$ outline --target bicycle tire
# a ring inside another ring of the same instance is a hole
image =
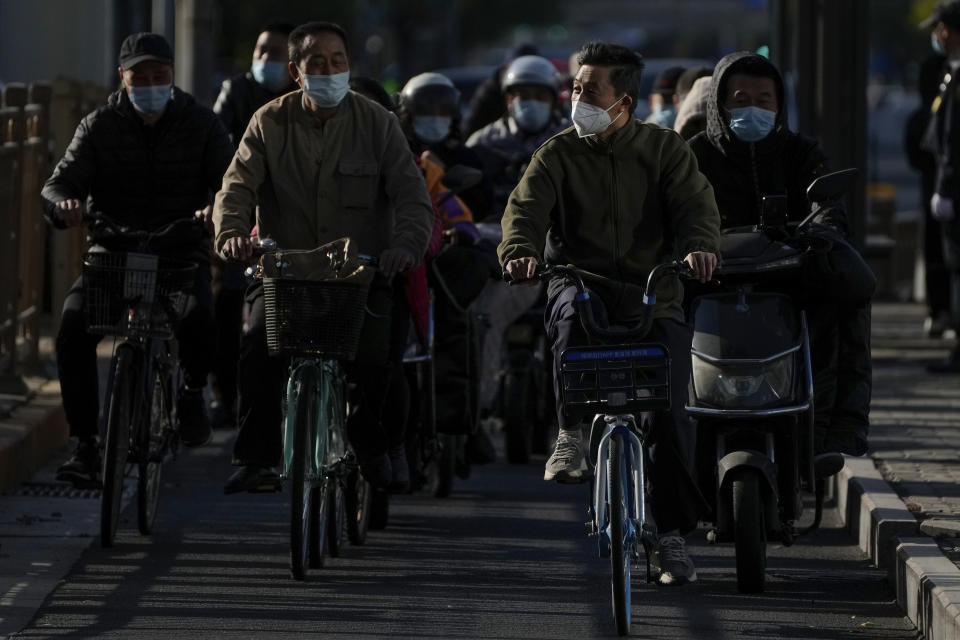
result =
[[[347,514],[347,532],[350,543],[356,546],[365,544],[370,523],[372,494],[372,487],[363,477],[357,468],[350,475],[347,480],[347,490],[345,496],[345,503]]]
[[[629,634],[631,615],[630,573],[631,551],[627,545],[628,517],[627,468],[623,442],[620,436],[614,435],[609,439],[608,476],[608,503],[607,508],[609,523],[612,605],[618,634],[622,636]]]
[[[441,448],[437,460],[437,482],[433,493],[434,497],[441,498],[449,497],[452,492],[456,462],[457,436],[449,434],[438,434]]]
[[[311,516],[309,534],[309,568],[314,569],[323,568],[328,550],[327,528],[329,505],[329,494],[333,481],[325,477],[313,491],[311,497]]]
[[[535,392],[532,378],[533,374],[528,368],[511,368],[506,374],[502,388],[504,429],[507,459],[510,464],[525,464],[529,462],[533,443],[533,432],[536,419],[536,407],[532,400],[532,396]]]
[[[315,479],[310,477],[312,464],[310,458],[314,450],[313,431],[317,421],[318,407],[316,372],[310,367],[302,367],[295,373],[297,377],[292,386],[295,394],[292,411],[294,416],[292,462],[289,477],[291,490],[290,547],[290,571],[293,579],[304,580],[311,558],[311,530],[315,522],[314,511],[325,510],[321,504],[317,504],[313,494],[317,491]],[[326,522],[321,522],[318,529],[325,529]]]
[[[101,546],[105,548],[112,547],[115,541],[121,507],[124,478],[129,449],[129,439],[130,427],[134,412],[133,394],[135,387],[135,354],[132,347],[121,345],[114,356],[114,370],[111,387],[108,394],[109,404],[107,419],[102,474],[103,485],[100,502],[100,534]]]
[[[328,552],[331,557],[340,557],[348,537],[347,532],[347,514],[345,498],[345,480],[341,478],[333,478],[329,498],[329,514],[327,519],[328,527]]]
[[[151,410],[147,420],[141,421],[138,442],[139,459],[138,464],[138,528],[143,535],[152,535],[157,510],[162,479],[163,440],[168,429],[170,402],[163,374],[158,369],[155,374],[152,396],[149,403]]]
[[[734,539],[735,547],[738,591],[742,593],[762,593],[765,586],[766,552],[766,535],[761,498],[759,473],[751,470],[742,470],[733,480],[731,487],[735,535]]]

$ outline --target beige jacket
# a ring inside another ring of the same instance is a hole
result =
[[[424,255],[433,225],[432,205],[424,183],[396,118],[380,106],[350,91],[333,118],[323,122],[304,109],[300,90],[271,101],[258,110],[251,119],[217,195],[214,211],[218,252],[229,237],[249,235],[255,220],[261,237],[274,239],[283,249],[309,249],[342,237],[351,237],[361,253],[376,255],[388,248],[407,248],[418,260]]]

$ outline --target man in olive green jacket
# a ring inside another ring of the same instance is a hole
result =
[[[393,296],[390,279],[397,273],[415,266],[423,258],[433,225],[432,203],[396,118],[380,106],[348,90],[349,61],[345,34],[339,26],[328,23],[307,23],[290,34],[290,73],[302,89],[266,103],[251,119],[217,196],[214,212],[217,250],[231,259],[248,259],[252,251],[250,235],[255,213],[260,237],[274,239],[282,249],[310,249],[342,237],[349,237],[362,253],[379,256],[381,269],[371,285],[358,353],[348,372],[356,384],[358,410],[348,419],[347,432],[368,481],[385,486],[405,474],[406,455],[388,456],[386,427],[380,419],[389,377],[390,330]],[[268,358],[262,287],[255,283],[245,296],[251,312],[241,341],[239,428],[233,463],[241,467],[227,482],[226,493],[272,489],[277,479],[274,470],[281,456],[281,394],[285,371],[278,358]]]
[[[534,155],[522,179],[510,197],[502,222],[504,236],[499,248],[500,262],[513,279],[532,278],[541,259],[556,264],[568,264],[583,270],[586,283],[599,298],[610,323],[627,324],[636,320],[642,304],[642,287],[651,269],[660,262],[683,257],[701,282],[710,279],[717,262],[720,220],[711,186],[698,169],[695,158],[681,138],[671,130],[633,120],[642,62],[638,55],[621,46],[589,42],[577,55],[581,66],[574,81],[572,120],[575,126],[548,140]],[[692,476],[696,433],[685,413],[692,331],[684,321],[680,281],[673,276],[658,285],[653,327],[649,340],[664,343],[671,353],[671,420],[663,420],[657,433],[651,475],[653,510],[660,531],[661,583],[680,584],[697,579],[695,569],[686,553],[682,534],[696,526],[703,502]],[[567,415],[563,407],[559,370],[560,356],[565,348],[589,344],[573,304],[575,289],[559,279],[550,282],[546,320],[555,360],[554,378],[560,432],[555,450],[546,467],[544,479],[580,483],[588,470],[580,440],[582,416]]]

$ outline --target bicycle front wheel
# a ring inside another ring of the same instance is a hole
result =
[[[115,355],[112,385],[107,396],[109,404],[107,417],[102,474],[103,486],[100,503],[100,531],[101,545],[106,548],[113,546],[118,525],[129,446],[130,428],[135,412],[133,395],[135,388],[135,353],[132,347],[121,345]]]
[[[292,577],[298,580],[304,580],[310,559],[311,529],[316,516],[326,512],[322,500],[318,500],[317,474],[315,458],[315,441],[314,434],[318,417],[317,374],[313,367],[302,367],[296,372],[297,378],[291,383],[291,391],[296,395],[292,399],[291,412],[294,422],[290,431],[292,435],[292,458],[289,476],[291,492],[290,547],[290,569]],[[325,529],[325,522],[318,528]]]
[[[354,545],[363,545],[366,540],[370,522],[372,498],[373,491],[371,486],[363,477],[358,468],[347,477],[345,503],[347,514],[347,529],[350,542]]]
[[[145,424],[141,424],[138,440],[139,461],[138,486],[138,528],[144,536],[152,533],[159,500],[164,452],[164,439],[170,427],[170,411],[171,407],[170,390],[164,375],[159,371],[155,371],[153,388],[150,403],[150,414]]]
[[[608,505],[610,549],[611,582],[613,611],[618,635],[628,635],[631,621],[631,595],[630,590],[631,560],[632,553],[629,547],[629,520],[627,482],[629,477],[623,439],[615,434],[609,441],[608,474]]]

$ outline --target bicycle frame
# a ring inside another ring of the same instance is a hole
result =
[[[288,479],[292,465],[294,450],[296,403],[302,398],[296,387],[300,371],[308,367],[316,370],[318,385],[312,392],[318,403],[317,423],[309,426],[314,444],[314,451],[309,460],[308,478],[315,483],[332,471],[327,461],[327,430],[329,426],[328,416],[340,413],[343,405],[342,386],[336,382],[342,378],[342,371],[337,361],[303,357],[296,357],[290,364],[288,376],[284,426],[282,478]],[[333,422],[342,423],[344,416],[340,415]],[[338,437],[343,440],[342,432]]]

